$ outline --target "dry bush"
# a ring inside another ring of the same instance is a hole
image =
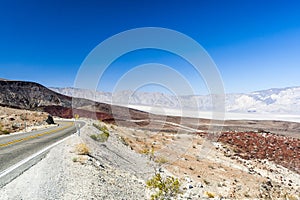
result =
[[[212,192],[205,191],[205,196],[206,194],[208,198],[215,198],[215,194],[211,193]]]
[[[78,155],[87,155],[91,152],[90,151],[86,144],[84,143],[80,143],[76,145],[76,151]]]
[[[154,161],[159,164],[164,164],[168,163],[168,160],[164,157],[161,156],[156,158],[155,159]]]

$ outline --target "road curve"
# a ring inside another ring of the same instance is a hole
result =
[[[74,122],[68,121],[57,121],[58,126],[53,127],[42,130],[35,131],[26,133],[4,136],[0,137],[0,183],[1,181],[1,174],[7,169],[11,167],[34,154],[51,145],[76,132],[77,131]],[[84,126],[84,122],[78,122],[82,128]]]

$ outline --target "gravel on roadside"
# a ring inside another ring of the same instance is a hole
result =
[[[79,199],[112,199],[116,200],[120,199],[147,199],[146,195],[145,180],[143,177],[144,172],[151,172],[151,165],[147,166],[148,159],[132,151],[131,149],[120,142],[117,135],[113,133],[106,143],[100,143],[93,140],[88,136],[98,130],[92,126],[92,121],[88,120],[86,126],[82,128],[80,137],[76,134],[72,135],[69,139],[50,150],[46,157],[7,185],[0,189],[0,200],[15,200],[26,199],[34,200],[47,199],[51,200],[64,199],[68,200]],[[80,143],[85,143],[90,149],[90,155],[77,155],[76,150],[76,145]]]

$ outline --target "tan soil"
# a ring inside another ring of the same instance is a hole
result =
[[[238,138],[242,140],[241,136],[247,136],[247,134],[240,133],[229,136],[227,132],[220,140],[224,143],[218,142],[214,142],[208,149],[204,149],[204,136],[183,132],[164,132],[162,131],[156,132],[148,130],[142,130],[135,128],[129,128],[118,126],[117,131],[136,152],[146,154],[170,172],[183,180],[187,178],[202,185],[203,191],[208,191],[217,196],[232,199],[274,198],[279,199],[287,199],[291,197],[299,198],[300,184],[300,176],[298,170],[292,170],[288,169],[286,164],[281,165],[277,160],[268,160],[268,156],[261,156],[262,152],[258,150],[260,157],[248,152],[252,144],[242,148],[238,142],[238,147],[247,150],[237,152],[236,144],[230,144],[229,140]],[[268,136],[279,141],[296,140],[285,136]],[[252,137],[251,141],[261,140],[261,133],[256,133],[256,137]],[[291,159],[299,159],[285,154],[284,160]],[[286,148],[283,144],[276,147],[282,148]],[[265,141],[264,145],[269,145]],[[281,150],[286,153],[286,149]],[[244,153],[239,156],[239,152]],[[291,163],[299,163],[297,161]]]
[[[32,111],[2,107],[0,105],[0,135],[3,134],[7,134],[15,132],[25,131],[29,131],[33,129],[38,126],[44,125],[48,124],[45,122],[48,116],[48,114],[44,112],[40,112]]]

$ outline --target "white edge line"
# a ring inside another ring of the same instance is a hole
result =
[[[74,134],[73,134],[69,136],[48,146],[47,147],[28,157],[14,165],[8,168],[0,173],[0,178],[1,178],[8,174],[19,167],[27,162],[32,159],[38,156],[39,155],[40,155],[57,145],[74,136]]]

